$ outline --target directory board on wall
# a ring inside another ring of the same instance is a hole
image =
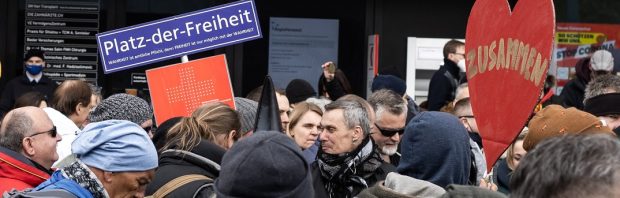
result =
[[[58,82],[70,79],[82,79],[94,84],[97,82],[97,67],[98,63],[97,48],[95,36],[99,31],[100,4],[100,0],[25,0],[25,11],[24,50],[35,49],[39,49],[45,52],[47,67],[44,74],[51,79]]]
[[[268,59],[269,73],[273,80],[275,87],[284,89],[292,79],[302,79],[308,81],[317,91],[319,77],[322,73],[321,65],[328,61],[332,61],[338,66],[338,43],[339,21],[334,19],[284,18],[270,17],[269,48],[269,55]]]

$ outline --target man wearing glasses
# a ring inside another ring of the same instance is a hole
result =
[[[42,109],[35,107],[23,107],[12,110],[8,113],[3,120],[0,130],[0,193],[14,188],[18,190],[35,187],[47,179],[52,172],[51,167],[54,162],[59,158],[56,149],[57,143],[62,140],[61,135],[56,132],[56,128],[48,116]]]
[[[454,115],[458,117],[461,122],[466,129],[470,138],[469,142],[470,142],[471,151],[474,156],[474,161],[475,169],[476,179],[477,185],[485,174],[486,170],[486,160],[482,150],[483,146],[482,143],[482,139],[480,135],[475,117],[473,114],[470,100],[469,96],[456,102],[454,109]],[[472,174],[474,171],[472,168]]]
[[[371,130],[371,135],[376,144],[380,148],[381,156],[385,162],[397,166],[401,155],[397,152],[400,141],[403,134],[406,123],[407,111],[407,107],[404,99],[394,91],[386,89],[382,89],[374,92],[368,99],[375,112],[376,120]]]
[[[444,60],[444,65],[439,68],[439,70],[434,73],[430,81],[428,96],[428,111],[438,111],[455,98],[455,91],[459,84],[466,79],[464,74],[465,70],[465,45],[463,42],[456,40],[449,40],[444,46],[443,52]]]

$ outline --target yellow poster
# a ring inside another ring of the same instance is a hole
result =
[[[592,44],[601,43],[606,41],[608,37],[603,33],[591,32],[557,32],[556,35],[556,40],[557,44],[574,45],[587,45]]]

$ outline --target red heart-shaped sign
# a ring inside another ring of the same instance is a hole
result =
[[[517,136],[525,125],[539,99],[551,59],[555,22],[554,8],[552,0],[519,0],[511,14],[509,3],[504,0],[477,0],[472,8],[467,27],[466,36],[466,52],[467,74],[473,110],[483,142],[487,163],[488,170]]]

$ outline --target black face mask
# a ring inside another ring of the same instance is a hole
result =
[[[468,132],[469,136],[473,141],[477,143],[477,144],[480,148],[481,149],[483,148],[482,141],[482,139],[480,135],[479,134],[479,133]]]

